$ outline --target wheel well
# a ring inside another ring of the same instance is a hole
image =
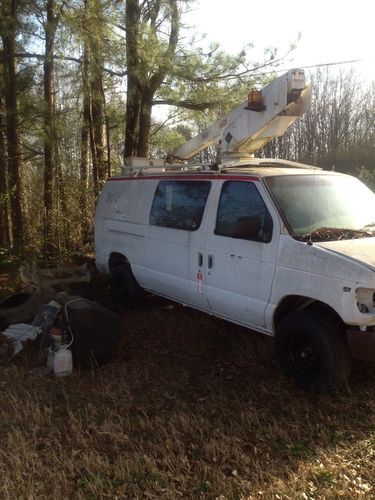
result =
[[[301,296],[297,296],[294,295],[285,297],[280,303],[276,309],[274,315],[274,326],[276,327],[282,319],[292,312],[296,311],[307,310],[315,310],[327,313],[339,323],[337,324],[343,324],[342,320],[335,310],[328,305],[318,300],[307,297]]]
[[[110,271],[114,269],[116,267],[122,264],[126,264],[126,265],[130,266],[130,264],[127,258],[122,254],[116,252],[112,252],[109,259],[109,267]]]

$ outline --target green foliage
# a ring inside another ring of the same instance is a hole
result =
[[[160,158],[164,158],[181,144],[191,137],[191,131],[186,125],[178,125],[174,127],[163,127],[159,124],[155,123],[154,126],[156,130],[150,137],[150,149],[151,157]]]
[[[90,151],[88,183],[83,183],[80,169],[82,154],[83,95],[83,55],[85,46],[90,56],[88,76],[92,79],[102,71],[102,84],[105,97],[105,123],[112,174],[120,174],[123,161],[126,95],[125,77],[127,72],[125,37],[125,3],[106,0],[73,0],[68,3],[56,0],[55,8],[60,20],[56,37],[55,64],[55,86],[56,168],[53,185],[56,254],[63,256],[69,251],[79,251],[85,229],[91,225],[95,201],[93,182],[93,157]],[[248,91],[255,85],[264,85],[273,75],[261,76],[277,67],[283,59],[274,48],[266,49],[262,60],[254,60],[251,43],[236,54],[228,54],[217,44],[207,44],[206,50],[197,35],[192,36],[183,23],[183,15],[190,2],[178,2],[180,35],[174,57],[166,57],[171,25],[171,2],[159,2],[153,0],[139,3],[141,10],[138,41],[139,59],[136,69],[138,80],[144,86],[160,67],[166,74],[153,95],[152,105],[163,104],[168,110],[163,120],[156,112],[149,138],[149,154],[156,157],[164,157],[175,148],[201,131],[246,98]],[[301,119],[286,137],[269,146],[270,153],[289,158],[318,163],[325,167],[356,174],[374,190],[375,184],[375,83],[366,88],[349,75],[321,72],[312,75],[315,95],[311,113]],[[36,0],[32,2],[18,1],[17,38],[18,63],[17,79],[22,157],[23,210],[26,220],[26,237],[29,251],[41,256],[44,244],[44,212],[43,197],[44,151],[43,54],[44,46],[45,0]],[[0,29],[4,34],[10,28],[6,10],[0,22]],[[83,216],[82,191],[86,198],[90,213],[89,221]],[[9,192],[0,192],[0,201],[9,200]],[[0,70],[0,87],[3,95],[4,87]]]
[[[222,51],[217,44],[210,46],[208,53],[199,48],[195,49],[189,48],[195,46],[192,42],[180,51],[176,59],[172,70],[159,90],[155,101],[165,101],[176,106],[181,106],[184,111],[182,117],[190,123],[196,131],[204,129],[217,118],[229,111],[240,102],[245,100],[248,92],[254,85],[260,81],[259,77],[253,76],[253,68],[258,67],[256,63],[250,64],[247,53],[243,50],[233,56]]]

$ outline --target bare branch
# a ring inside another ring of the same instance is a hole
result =
[[[36,59],[44,62],[45,55],[36,53],[26,52],[21,53],[16,53],[16,58],[20,59],[25,58]],[[78,64],[82,64],[82,58],[78,58],[67,56],[63,56],[55,55],[54,58],[56,60],[74,62]],[[127,71],[115,71],[109,68],[103,68],[103,71],[113,76],[121,77],[125,77],[127,75]],[[2,53],[0,56],[0,62],[3,62],[4,57]]]

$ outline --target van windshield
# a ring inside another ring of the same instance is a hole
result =
[[[315,241],[346,239],[375,236],[375,194],[355,177],[336,175],[323,175],[316,174],[267,177],[265,181],[271,192],[285,223],[294,237],[304,241],[311,239]]]

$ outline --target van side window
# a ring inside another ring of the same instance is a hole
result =
[[[240,181],[226,181],[223,185],[220,198],[215,229],[215,234],[228,237],[267,242],[271,240],[273,224],[272,219],[256,187],[252,182]]]
[[[181,181],[163,180],[158,183],[151,208],[150,217],[150,224],[165,227],[193,231],[197,230],[200,226],[202,219],[204,210],[211,185],[210,181]]]

